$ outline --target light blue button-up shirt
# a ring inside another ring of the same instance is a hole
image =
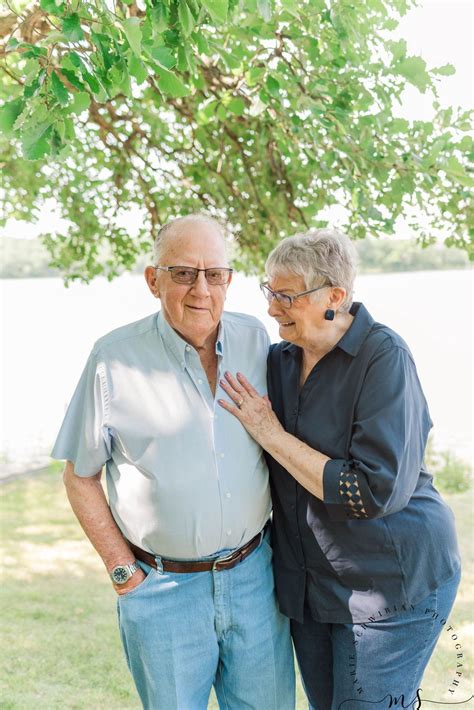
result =
[[[197,351],[177,334],[160,312],[113,331],[96,342],[65,416],[51,456],[73,462],[76,474],[83,477],[93,476],[106,464],[109,503],[114,518],[125,537],[143,549],[173,559],[194,559],[242,546],[261,530],[269,516],[271,508],[268,472],[261,448],[247,433],[238,420],[219,406],[216,399],[227,397],[218,385],[213,397]],[[256,318],[237,313],[223,313],[216,345],[219,380],[226,370],[244,372],[260,393],[266,393],[266,363],[269,341],[265,328]]]

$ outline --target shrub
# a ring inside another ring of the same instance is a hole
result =
[[[440,491],[448,493],[461,493],[469,490],[472,484],[472,472],[468,463],[449,450],[436,451],[434,447],[432,437],[429,438],[425,453],[425,462],[429,471],[433,474],[436,486]]]

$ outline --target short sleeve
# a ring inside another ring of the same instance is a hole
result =
[[[52,458],[69,460],[74,464],[75,474],[84,477],[90,477],[99,472],[110,456],[111,444],[109,432],[106,425],[106,419],[108,399],[105,375],[102,363],[98,361],[97,355],[93,351],[90,355],[68,408],[52,452]]]
[[[378,353],[368,367],[360,395],[355,407],[353,426],[348,459],[328,460],[323,471],[324,499],[330,517],[335,520],[376,518],[399,511],[406,506],[416,487],[423,462],[424,452],[429,431],[432,425],[427,406],[412,358],[408,350],[398,346],[392,346]]]

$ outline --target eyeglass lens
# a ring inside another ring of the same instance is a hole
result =
[[[274,299],[280,304],[284,307],[288,308],[292,306],[291,298],[287,295],[272,291],[268,286],[262,284],[262,290],[265,297],[270,305]]]
[[[187,268],[183,267],[174,267],[169,269],[173,281],[182,284],[191,284],[195,282],[198,276],[199,270],[191,267]],[[229,269],[221,268],[217,268],[213,269],[205,269],[205,275],[207,282],[211,285],[224,285],[228,283],[231,271]]]

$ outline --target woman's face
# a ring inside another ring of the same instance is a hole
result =
[[[302,296],[296,299],[289,308],[284,307],[274,298],[268,309],[268,314],[275,318],[279,324],[279,333],[281,338],[301,347],[307,347],[317,342],[320,336],[322,326],[328,323],[324,318],[325,311],[328,307],[327,297],[331,287],[321,289],[321,290],[311,295]],[[276,276],[268,282],[269,288],[273,291],[286,294],[292,296],[307,290],[303,278],[297,275],[289,273],[289,274]]]

